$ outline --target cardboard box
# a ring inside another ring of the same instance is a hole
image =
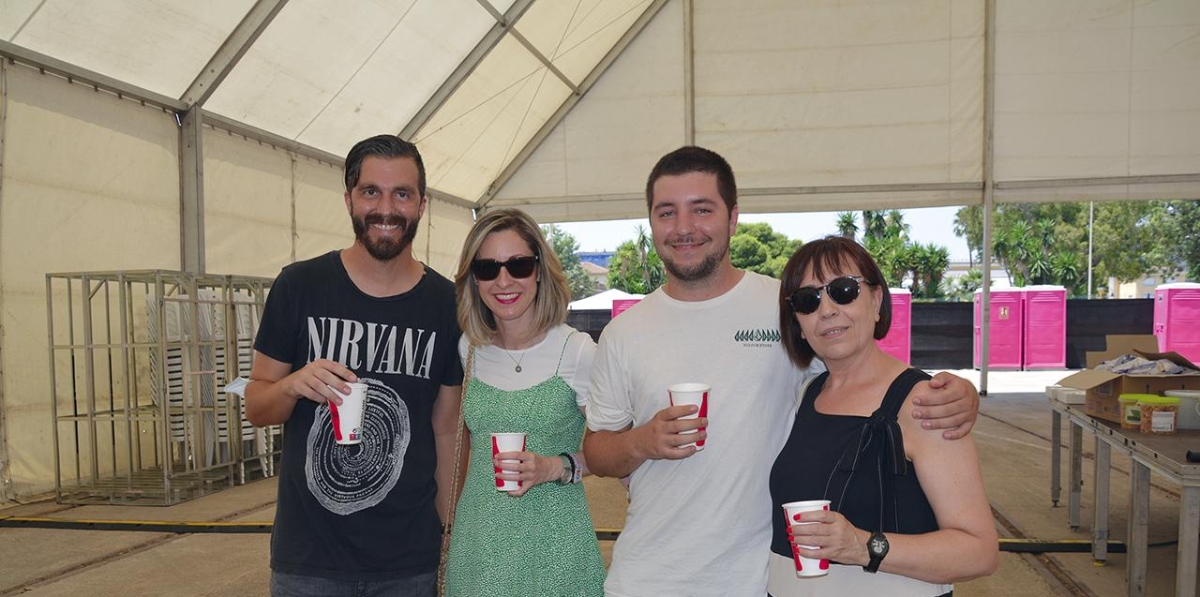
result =
[[[1166,390],[1177,389],[1200,390],[1200,372],[1180,375],[1125,375],[1104,371],[1093,370],[1095,366],[1101,362],[1126,354],[1137,354],[1149,360],[1167,359],[1174,363],[1195,370],[1197,366],[1175,352],[1157,353],[1157,340],[1152,335],[1140,336],[1115,335],[1107,337],[1107,350],[1087,353],[1088,369],[1074,374],[1060,381],[1059,385],[1085,390],[1085,412],[1091,416],[1120,423],[1119,395],[1130,393],[1161,394]]]

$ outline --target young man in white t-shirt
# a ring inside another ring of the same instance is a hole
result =
[[[760,597],[765,594],[770,536],[769,471],[790,430],[800,388],[813,372],[824,369],[819,362],[805,372],[794,368],[779,343],[779,281],[732,266],[728,243],[736,230],[738,212],[735,177],[726,160],[711,150],[688,146],[669,153],[656,164],[647,182],[647,202],[654,243],[667,271],[667,283],[609,324],[601,336],[594,366],[584,450],[591,470],[598,475],[630,478],[630,504],[625,527],[616,544],[605,589],[609,597],[672,595]],[[978,408],[978,393],[967,381],[944,373],[914,395],[926,428],[946,428],[947,437],[961,437],[971,430]],[[703,382],[711,385],[707,417],[680,419],[698,412],[695,406],[670,406],[666,387],[680,382]],[[693,444],[698,438],[707,440],[701,452]],[[697,434],[680,433],[705,428]]]

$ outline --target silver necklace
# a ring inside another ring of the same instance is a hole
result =
[[[522,373],[521,360],[522,362],[525,355],[523,353],[520,359],[514,358],[509,350],[505,348],[502,348],[507,356],[514,362],[515,366],[515,373]]]

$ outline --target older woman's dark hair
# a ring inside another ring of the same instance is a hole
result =
[[[868,252],[855,241],[841,236],[829,236],[806,243],[790,258],[782,274],[780,305],[780,329],[782,341],[790,359],[799,367],[807,367],[815,355],[810,345],[802,336],[801,328],[787,299],[801,285],[805,275],[811,271],[814,278],[821,280],[856,269],[860,272],[864,283],[879,287],[882,291],[882,299],[878,321],[875,325],[873,337],[878,340],[884,338],[890,328],[892,309],[888,286],[880,269]],[[872,287],[864,286],[859,301]]]

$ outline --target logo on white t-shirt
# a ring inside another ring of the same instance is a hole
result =
[[[740,330],[734,333],[734,341],[740,343],[743,347],[766,348],[773,348],[779,343],[781,336],[780,331],[773,329],[751,329],[747,330]]]

